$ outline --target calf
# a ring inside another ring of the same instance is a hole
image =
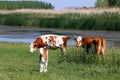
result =
[[[82,46],[85,50],[86,48],[86,52],[89,53],[90,51],[90,49],[93,45],[95,48],[95,52],[98,54],[99,58],[100,61],[100,54],[102,57],[103,62],[104,61],[104,57],[106,50],[106,40],[104,38],[100,38],[86,37],[84,38],[80,36],[79,37],[75,37],[74,40],[76,41],[76,45],[77,47]]]
[[[67,40],[70,38],[67,36],[62,36],[51,34],[47,34],[49,35],[44,35],[37,37],[37,38],[34,42],[30,44],[30,52],[33,53],[33,51],[38,50],[40,51],[40,56],[41,54],[40,59],[40,63],[41,67],[40,72],[46,72],[47,70],[48,55],[48,49],[47,51],[48,47],[50,49],[55,49],[60,48],[64,54],[66,52]],[[43,65],[44,63],[45,65],[46,66]]]

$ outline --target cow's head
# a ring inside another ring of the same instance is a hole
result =
[[[79,37],[75,37],[74,39],[76,42],[76,47],[80,47],[82,44],[82,36],[77,36]]]
[[[30,53],[33,53],[36,49],[35,45],[33,44],[35,43],[31,43],[29,47],[30,49]]]
[[[32,43],[31,43],[29,47],[30,47],[30,52],[32,53],[36,50],[40,49],[40,48],[45,46],[45,44],[44,44],[42,39],[39,37]]]

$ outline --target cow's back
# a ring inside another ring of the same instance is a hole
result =
[[[49,35],[44,35],[40,36],[42,39],[44,43],[48,48],[52,48],[63,47],[65,46],[66,47],[68,37],[64,36],[62,36],[51,34],[47,34]]]

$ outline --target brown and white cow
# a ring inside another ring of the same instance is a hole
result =
[[[100,54],[102,57],[103,62],[104,60],[104,56],[106,52],[106,40],[103,38],[96,38],[90,37],[86,37],[78,36],[80,37],[75,37],[74,39],[76,42],[76,47],[80,47],[81,46],[85,49],[87,53],[89,53],[91,49],[89,48],[94,47],[95,48],[95,52],[98,54],[99,58],[100,61]]]
[[[48,49],[47,51],[48,47],[50,49],[55,49],[60,48],[63,52],[64,54],[66,52],[67,40],[70,38],[67,36],[62,36],[51,34],[46,34],[48,35],[44,35],[37,37],[37,38],[34,42],[30,44],[30,52],[33,53],[33,51],[38,50],[39,50],[40,54],[40,63],[41,69],[40,67],[40,72],[46,72],[47,70],[48,55]]]

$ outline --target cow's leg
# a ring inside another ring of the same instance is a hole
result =
[[[64,54],[66,54],[66,48],[64,47],[59,48],[61,49],[61,53]]]
[[[99,53],[98,55],[98,61],[100,61],[100,59],[101,55]]]
[[[48,62],[47,60],[44,65],[44,72],[47,72],[47,68]]]
[[[84,47],[86,47],[86,52],[89,53],[90,51],[91,46],[92,45],[88,44]]]
[[[66,60],[66,49],[64,47],[60,47],[61,53],[60,55],[59,53],[58,63],[60,63]]]
[[[47,72],[48,60],[48,51],[46,50],[44,54],[45,54],[44,57],[44,62],[45,60],[44,65],[44,72]]]
[[[40,72],[43,72],[44,71],[43,67],[44,69],[44,63],[41,55],[40,64]]]
[[[40,48],[40,56],[41,54],[40,63],[40,72],[46,72],[47,71],[47,67],[48,57],[48,50],[45,48]]]
[[[101,42],[100,39],[96,45],[96,52],[98,55],[98,59],[100,62],[101,50]]]
[[[102,59],[104,65],[104,54],[100,55],[102,56]]]

